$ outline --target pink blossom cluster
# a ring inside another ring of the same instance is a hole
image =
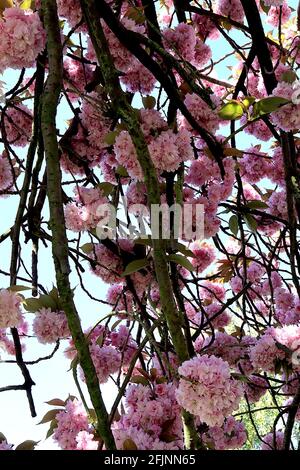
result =
[[[276,111],[271,113],[271,117],[274,124],[280,128],[288,132],[289,131],[299,128],[300,124],[300,105],[292,103],[290,104],[285,104]],[[283,97],[284,98],[291,101],[295,92],[293,85],[284,81],[280,81],[276,87],[273,91],[273,96]]]
[[[218,116],[217,112],[200,97],[194,93],[190,93],[186,95],[184,102],[187,108],[193,117],[201,127],[214,134],[218,130],[220,123],[220,119]],[[182,118],[182,125],[192,132],[198,134],[195,130],[191,128],[190,124],[186,120],[185,118]]]
[[[122,72],[121,82],[125,85],[126,89],[131,92],[140,92],[143,94],[150,94],[154,87],[156,80],[146,67],[145,67],[129,52],[127,48],[123,46],[113,33],[103,21],[102,25],[116,68]],[[141,34],[145,34],[145,29],[144,25],[135,23],[135,21],[125,15],[121,19],[123,26],[130,31],[131,31]],[[95,59],[95,53],[89,39],[88,44],[88,51],[87,58],[94,61]]]
[[[4,191],[9,189],[12,186],[13,182],[13,177],[12,166],[10,162],[5,153],[2,153],[2,155],[0,155],[0,191]]]
[[[257,147],[251,147],[244,151],[244,155],[242,159],[240,159],[240,169],[241,175],[244,181],[251,183],[256,183],[262,179],[269,171],[271,165],[270,160],[265,153],[259,151]]]
[[[122,280],[121,275],[124,269],[120,256],[119,256],[113,252],[108,248],[102,244],[97,244],[99,245],[95,245],[90,255],[94,259],[96,263],[92,268],[93,273],[101,278],[105,282],[109,284],[113,283],[117,283]]]
[[[1,73],[8,68],[19,69],[32,67],[39,53],[43,51],[45,44],[45,33],[40,19],[38,13],[31,10],[26,10],[16,7],[6,8],[3,13],[3,17],[0,21],[0,71]]]
[[[53,311],[49,308],[42,308],[37,312],[32,325],[34,334],[40,343],[44,344],[48,344],[55,343],[59,339],[63,339],[69,337],[70,333],[66,316],[63,311]]]
[[[122,324],[117,331],[110,331],[102,326],[98,326],[87,333],[87,337],[89,341],[89,346],[90,352],[96,371],[100,383],[106,383],[111,375],[116,374],[122,367],[125,370],[130,363],[137,349],[137,346],[134,340],[133,340],[127,327]],[[73,351],[69,349],[67,352],[67,357],[74,358]],[[81,369],[81,378],[85,380],[83,373]]]
[[[237,381],[231,378],[229,364],[216,356],[201,355],[203,356],[197,356],[185,362],[179,367],[178,371],[181,376],[176,394],[176,398],[179,404],[188,411],[198,417],[209,426],[222,426],[225,417],[229,416],[238,406],[243,393],[243,386]]]
[[[281,323],[285,325],[296,324],[300,323],[300,305],[299,298],[291,292],[286,289],[282,287],[276,289],[274,293],[275,305],[276,309],[275,313],[276,317]]]
[[[93,68],[88,64],[82,63],[79,59],[77,60],[67,57],[64,61],[64,71],[66,83],[66,88],[68,92],[68,96],[71,101],[75,101],[79,98],[81,93],[84,93],[85,87],[88,83],[92,81],[93,75]]]
[[[134,303],[133,294],[123,287],[125,286],[121,284],[112,284],[107,291],[106,298],[107,302],[113,306],[113,310],[117,313],[119,318],[126,318],[132,314],[134,310]]]
[[[208,337],[205,340],[202,344],[198,342],[197,349],[200,347],[199,351],[204,350],[209,355],[215,356],[221,358],[229,364],[233,366],[241,358],[243,350],[237,338],[225,332],[216,332],[214,338]]]
[[[261,397],[265,395],[269,387],[268,383],[265,378],[259,376],[253,375],[252,375],[248,377],[249,381],[246,382],[245,387],[245,393],[249,402],[254,403],[260,400]]]
[[[78,232],[89,230],[96,228],[98,224],[105,215],[106,211],[102,214],[101,210],[101,206],[104,207],[106,203],[108,209],[108,202],[106,197],[103,197],[101,189],[95,188],[78,187],[74,189],[76,202],[70,202],[65,207],[65,211],[66,227],[71,230]]]
[[[168,28],[163,32],[165,47],[178,58],[191,63],[199,67],[204,66],[210,59],[212,54],[210,47],[197,37],[196,32],[193,25],[184,23],[180,23],[174,27],[176,28]]]
[[[281,1],[281,0],[276,1],[276,0],[268,3],[272,3],[272,5],[268,13],[267,22],[268,23],[275,27],[278,27],[280,20],[282,25],[286,23],[289,19],[292,11],[285,0]],[[281,13],[280,12],[279,6],[282,6]],[[267,4],[267,1],[264,3]]]
[[[150,386],[146,386],[139,384],[132,384],[127,388],[126,397],[126,413],[114,426],[113,432],[115,437],[118,449],[122,449],[125,440],[129,438],[134,441],[138,449],[149,449],[168,450],[181,448],[182,444],[182,426],[180,416],[180,410],[175,398],[175,386],[169,383],[154,384],[153,390]]]
[[[241,3],[240,0],[218,0],[217,7],[217,13],[218,13],[224,16],[228,17],[234,21],[243,22],[244,16],[244,11]]]
[[[215,251],[212,245],[211,245],[206,242],[198,243],[200,242],[194,242],[191,246],[190,248],[194,255],[194,258],[190,259],[194,267],[197,268],[198,272],[201,272],[208,268],[213,262],[215,259],[215,255],[216,257]]]
[[[149,141],[148,147],[150,155],[154,165],[159,172],[166,171],[173,171],[177,169],[182,161],[192,160],[194,156],[191,145],[191,135],[186,129],[182,129],[175,133],[170,129],[161,131],[159,135]],[[138,180],[143,180],[143,173],[137,157],[134,145],[128,132],[122,130],[117,137],[114,146],[114,150],[116,158],[119,164],[125,167],[130,176]]]
[[[21,297],[14,292],[6,289],[0,289],[0,328],[7,328],[16,327],[20,324],[22,319],[21,304]]]
[[[261,450],[283,450],[284,448],[284,433],[281,431],[273,431],[264,436],[263,441],[261,445]]]
[[[0,443],[0,451],[8,451],[12,450],[13,444],[9,444],[6,440],[2,440]]]
[[[72,400],[70,398],[65,405],[65,409],[58,412],[55,417],[57,424],[57,426],[54,431],[53,437],[54,439],[62,450],[96,450],[98,446],[96,441],[93,441],[93,435],[88,431],[91,431],[87,414],[82,404],[76,399]]]
[[[70,0],[66,1],[62,0],[58,0],[57,4],[58,12],[59,16],[60,16],[66,19],[71,27],[73,28],[77,26],[80,22],[83,16],[80,4],[81,3],[77,0]]]
[[[4,120],[5,136],[10,144],[19,147],[25,147],[29,142],[31,136],[32,128],[32,113],[28,107],[21,103],[15,105],[7,108],[4,116]]]
[[[84,100],[81,110],[81,121],[83,126],[87,132],[87,138],[89,145],[101,152],[107,145],[104,140],[106,136],[110,131],[111,121],[105,114],[106,107],[104,101],[95,93],[91,93],[88,98]]]
[[[281,361],[285,360],[295,371],[299,370],[299,366],[298,361],[293,361],[293,354],[299,350],[300,344],[300,326],[292,325],[286,325],[282,327],[272,327],[268,328],[263,336],[258,340],[256,345],[250,350],[250,358],[253,365],[256,370],[260,370],[274,372],[276,361]]]
[[[88,138],[87,131],[81,126],[80,126],[77,133],[72,136],[68,145],[68,149],[64,149],[60,160],[61,166],[64,171],[73,175],[82,175],[86,174],[86,170],[88,170],[98,165],[99,165],[100,159],[99,149],[96,148],[95,145],[90,145]]]
[[[204,312],[202,311],[195,315],[193,319],[194,322],[200,325],[206,325],[208,324],[216,329],[223,328],[231,323],[231,318],[227,311],[222,308],[222,304],[218,302],[213,302],[203,308]]]
[[[203,41],[204,40],[208,38],[213,40],[218,39],[220,33],[219,32],[215,23],[210,19],[208,15],[200,15],[196,13],[192,15],[192,18],[194,27],[197,33]]]
[[[247,127],[245,127],[244,132],[255,137],[259,140],[266,142],[268,142],[272,137],[272,133],[268,126],[267,125],[263,120],[259,120],[252,122],[248,122]],[[241,118],[240,123],[241,125],[245,125],[247,122],[247,116],[245,115]]]
[[[216,426],[210,427],[207,433],[203,435],[203,440],[208,447],[217,450],[223,450],[238,449],[242,447],[245,443],[247,439],[247,434],[244,423],[240,421],[238,421],[232,416],[228,416],[221,427]]]

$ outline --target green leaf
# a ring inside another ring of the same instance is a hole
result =
[[[80,248],[85,254],[89,254],[93,251],[93,247],[94,247],[93,243],[85,243],[85,244],[80,247]]]
[[[50,400],[46,402],[45,403],[52,406],[60,406],[64,407],[65,405],[65,404],[64,400],[58,399],[60,398],[57,398]]]
[[[268,14],[271,7],[272,6],[267,6],[264,1],[265,0],[260,0],[260,6],[264,13]]]
[[[127,177],[129,176],[127,170],[121,165],[117,167],[115,171],[116,173],[117,174],[122,177]]]
[[[244,113],[244,109],[242,104],[235,100],[232,100],[222,106],[218,113],[218,114],[221,119],[228,120],[234,120],[238,119],[242,117]]]
[[[156,103],[156,99],[152,96],[147,96],[142,98],[142,102],[145,109],[152,109],[154,108]]]
[[[142,7],[138,7],[134,6],[127,9],[126,16],[131,19],[137,24],[143,24],[146,20],[144,13],[144,8]]]
[[[280,80],[288,83],[291,84],[297,79],[297,77],[296,73],[292,70],[287,70],[289,71],[286,71],[281,75]]]
[[[268,204],[262,201],[258,200],[252,200],[254,201],[250,201],[246,204],[246,208],[247,207],[251,209],[263,209],[268,208]]]
[[[149,265],[149,261],[147,258],[143,258],[143,259],[134,260],[127,265],[122,275],[124,277],[133,273]]]
[[[112,330],[113,332],[120,323],[121,321],[122,323],[123,319],[120,319],[116,320],[110,328],[111,332]]]
[[[138,450],[138,448],[134,441],[133,440],[128,438],[129,439],[124,440],[123,445],[123,450]]]
[[[59,310],[60,308],[58,300],[52,297],[51,295],[47,294],[42,294],[39,299],[42,304],[43,307],[45,308],[49,308],[53,311]]]
[[[50,424],[50,426],[48,430],[46,435],[46,439],[48,439],[54,432],[54,431],[58,424],[56,419],[53,419]]]
[[[6,440],[7,440],[4,434],[0,432],[0,443]]]
[[[13,285],[8,288],[9,291],[15,292],[19,292],[27,290],[31,290],[33,288],[31,287],[20,285]]]
[[[149,382],[146,377],[145,377],[138,375],[136,376],[132,376],[132,378],[130,380],[131,383],[137,384],[141,384],[146,386],[150,383]]]
[[[109,182],[100,182],[102,183],[98,184],[98,188],[102,191],[103,195],[106,196],[110,195],[112,193],[116,186]]]
[[[33,9],[35,7],[34,2],[35,4],[34,0],[23,0],[19,6],[21,9],[25,10],[29,9]]]
[[[167,257],[167,261],[171,262],[175,262],[175,263],[180,265],[187,269],[187,270],[192,271],[194,270],[194,266],[192,264],[185,256],[177,254],[171,254]]]
[[[282,365],[282,360],[278,359],[276,359],[274,363],[275,373],[276,375],[280,374],[283,364]]]
[[[138,245],[152,246],[152,241],[150,236],[150,235],[146,237],[148,238],[138,238],[134,240],[134,243]]]
[[[110,146],[114,145],[115,143],[116,138],[119,134],[121,132],[117,131],[110,131],[104,138],[104,142]]]
[[[239,230],[238,217],[236,215],[232,215],[229,220],[229,228],[232,233],[236,236],[237,236]]]
[[[43,305],[40,299],[32,298],[28,298],[23,301],[23,306],[26,311],[34,313],[38,311],[42,308],[43,308]]]
[[[175,249],[187,257],[191,257],[193,258],[195,257],[194,253],[190,250],[183,244],[175,241],[174,244],[174,249]]]
[[[288,103],[290,103],[290,101],[285,98],[281,97],[267,97],[255,103],[253,108],[253,116],[251,117],[258,117],[267,114],[271,113],[277,110],[282,106]]]
[[[248,214],[244,214],[244,216],[243,217],[246,224],[250,231],[255,232],[257,229],[258,224],[256,220],[252,215]]]
[[[249,109],[249,108],[256,100],[257,99],[253,96],[246,96],[243,100],[242,102],[245,108],[248,109]]]
[[[245,383],[251,383],[251,381],[248,377],[243,374],[237,373],[232,373],[231,376],[235,379]]]
[[[104,343],[104,333],[102,332],[98,337],[96,341],[96,344],[100,347],[102,347]]]
[[[35,446],[41,441],[26,440],[17,446],[15,450],[34,450]]]
[[[61,411],[61,409],[52,409],[47,412],[42,419],[38,424],[43,424],[51,421],[56,418],[57,413]]]

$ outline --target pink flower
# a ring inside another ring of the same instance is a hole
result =
[[[49,308],[41,308],[36,314],[35,318],[33,322],[33,331],[39,342],[43,344],[54,343],[59,339],[62,339],[70,336],[67,319],[65,313],[61,311],[53,311]]]
[[[32,113],[29,108],[22,104],[23,103],[18,103],[12,107],[8,107],[5,113],[4,119],[4,123],[6,135],[7,140],[10,144],[18,147],[22,147],[26,146],[29,142],[31,136],[32,128]]]
[[[273,431],[263,437],[263,441],[261,445],[261,450],[283,450],[284,448],[284,433],[280,431],[276,431],[275,434]]]
[[[237,409],[243,392],[243,387],[239,382],[231,378],[230,371],[228,363],[214,356],[202,355],[204,356],[197,356],[185,362],[179,367],[178,371],[181,376],[176,394],[176,398],[179,404],[188,411],[210,426],[222,426],[225,418],[231,414],[233,410]]]
[[[38,13],[30,10],[25,10],[18,7],[6,8],[3,13],[3,18],[0,22],[0,35],[2,39],[0,43],[0,73],[8,68],[19,69],[32,67],[39,53],[43,51],[45,44],[45,33],[40,19]]]
[[[13,182],[13,177],[12,168],[8,158],[7,157],[5,153],[3,153],[0,157],[0,191],[4,191],[9,189],[12,186]]]
[[[201,272],[208,268],[213,262],[215,259],[215,251],[212,245],[211,245],[206,242],[195,242],[191,244],[190,248],[194,255],[194,258],[191,258],[191,261],[194,267],[197,268],[198,272]]]
[[[97,450],[98,446],[98,442],[94,440],[94,435],[86,431],[81,431],[77,434],[76,439],[77,445],[76,449],[79,450]]]
[[[68,400],[64,410],[60,411],[56,414],[57,427],[55,429],[53,436],[54,439],[59,445],[63,450],[76,450],[79,443],[83,441],[86,435],[79,437],[79,441],[78,443],[77,437],[79,433],[83,431],[88,432],[89,430],[88,417],[84,408],[82,404],[76,399],[74,401]]]
[[[195,54],[196,39],[196,35],[193,26],[183,23],[179,23],[174,29],[169,28],[164,31],[163,35],[164,37],[165,47],[175,54],[174,55],[189,62],[193,61]]]
[[[0,289],[0,328],[6,328],[17,327],[20,323],[22,319],[22,315],[20,306],[21,304],[21,299],[19,295],[11,291],[4,289]]]
[[[193,94],[187,94],[184,102],[187,108],[198,123],[202,127],[210,132],[214,134],[218,129],[220,124],[220,120],[216,111],[211,108],[205,101],[196,94],[192,93]],[[197,134],[197,132],[190,128],[190,124],[183,118],[183,125],[189,130]]]
[[[106,383],[111,375],[115,374],[119,369],[121,365],[121,353],[113,347],[108,345],[99,346],[94,340],[90,346],[90,353],[95,367],[99,382],[102,383]],[[83,373],[81,375],[82,379],[84,379]]]
[[[250,403],[254,403],[260,400],[261,397],[264,396],[268,389],[268,383],[263,377],[259,377],[252,374],[249,378],[249,383],[248,381],[245,385],[245,393]]]
[[[276,359],[285,359],[285,353],[276,346],[276,342],[271,334],[264,334],[257,342],[254,346],[250,351],[250,359],[255,369],[258,370],[262,369],[263,371],[270,372],[274,372]]]
[[[109,283],[114,283],[119,282],[123,279],[120,276],[123,271],[123,265],[120,257],[118,256],[109,249],[103,245],[98,244],[90,254],[91,257],[100,264],[96,264],[93,268],[93,273],[100,277],[104,282]]]
[[[93,71],[91,66],[82,62],[78,57],[77,61],[68,57],[64,61],[64,70],[66,82],[66,88],[68,92],[68,97],[73,101],[78,99],[80,95],[80,91],[82,94],[85,90],[85,86],[92,80],[93,75]]]
[[[244,11],[241,3],[240,0],[218,0],[217,9],[217,13],[222,14],[220,15],[226,16],[234,20],[239,22],[243,22],[244,16]]]
[[[13,444],[8,444],[6,440],[4,440],[0,442],[0,451],[8,451],[12,450]]]
[[[280,20],[282,25],[286,23],[289,19],[292,11],[288,5],[285,0],[271,1],[266,0],[265,3],[267,6],[267,2],[272,5],[268,13],[267,22],[268,23],[275,27],[279,27],[279,22]],[[279,6],[282,6],[281,12],[280,14],[280,10]]]
[[[70,26],[73,28],[79,23],[82,18],[83,14],[81,9],[80,2],[77,0],[58,0],[57,4],[59,17],[60,16],[66,18]]]
[[[240,421],[237,421],[233,416],[229,416],[223,423],[222,427],[215,426],[210,428],[207,433],[203,436],[203,440],[207,445],[208,443],[210,448],[212,447],[216,450],[222,450],[237,449],[242,447],[245,443],[247,439],[247,434],[244,423]]]
[[[271,118],[274,124],[287,132],[300,127],[300,105],[291,103],[292,104],[286,104],[281,107],[276,111],[271,114]],[[291,101],[295,91],[293,88],[292,84],[288,83],[284,81],[280,81],[276,87],[273,91],[272,96],[285,98]]]

